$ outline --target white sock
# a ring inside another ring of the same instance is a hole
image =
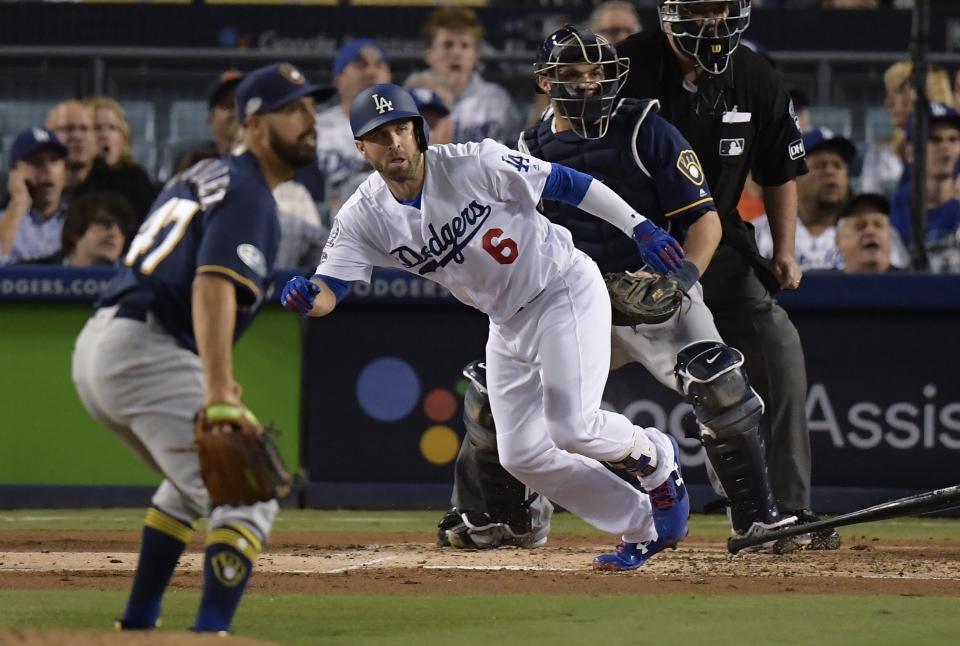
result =
[[[651,475],[640,478],[642,487],[649,492],[665,482],[674,468],[675,458],[672,444],[666,434],[653,427],[648,427],[640,431],[651,446],[656,448],[656,460],[650,462],[656,468]]]

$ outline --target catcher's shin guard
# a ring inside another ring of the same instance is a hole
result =
[[[755,522],[770,526],[781,521],[769,484],[764,450],[759,437],[759,425],[764,409],[763,402],[750,386],[743,366],[743,355],[737,350],[714,340],[690,344],[678,353],[675,371],[679,389],[692,405],[701,429],[701,439],[710,462],[730,503],[731,521],[735,532],[746,533]]]
[[[507,545],[534,547],[544,544],[549,532],[553,508],[549,501],[531,491],[502,467],[497,451],[496,433],[485,384],[485,366],[482,361],[475,361],[467,365],[463,373],[472,381],[464,396],[464,421],[467,431],[456,460],[452,501],[453,508],[446,513],[438,525],[438,545],[465,548],[486,548]]]

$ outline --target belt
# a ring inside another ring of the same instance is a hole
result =
[[[113,318],[122,318],[135,320],[146,323],[147,318],[147,311],[141,307],[132,303],[124,302],[119,304]]]

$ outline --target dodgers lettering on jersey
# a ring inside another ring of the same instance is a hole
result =
[[[252,320],[263,299],[270,282],[280,236],[275,202],[254,157],[248,153],[240,156],[203,160],[169,182],[155,202],[150,213],[133,240],[119,272],[99,302],[98,307],[125,303],[145,312],[149,310],[183,347],[197,351],[193,333],[191,295],[193,279],[197,274],[210,273],[224,277],[236,285],[239,304],[234,338],[239,337]]]
[[[568,268],[574,249],[569,232],[546,219],[535,210],[551,170],[550,163],[521,154],[489,139],[480,143],[436,145],[425,151],[426,176],[419,209],[398,203],[378,173],[371,176],[342,207],[316,273],[347,281],[369,281],[374,265],[403,269],[443,285],[459,300],[486,313],[495,323],[510,317],[537,296],[551,280]]]

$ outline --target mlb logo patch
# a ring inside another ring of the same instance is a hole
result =
[[[790,143],[788,147],[788,153],[791,160],[796,160],[805,156],[805,150],[802,139],[800,139]]]
[[[744,138],[736,138],[734,139],[721,139],[719,143],[719,156],[738,156],[743,154],[744,150]]]

